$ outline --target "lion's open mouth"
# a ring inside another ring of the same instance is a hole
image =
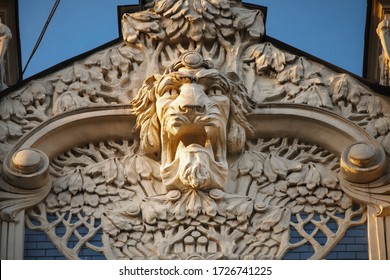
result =
[[[171,144],[169,145],[168,152],[167,163],[170,163],[176,159],[182,150],[187,150],[201,148],[207,151],[213,160],[221,164],[225,162],[224,136],[220,132],[220,128],[213,125],[191,124],[181,124],[173,127],[169,134],[169,139]]]

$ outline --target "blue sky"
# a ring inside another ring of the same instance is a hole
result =
[[[268,35],[334,64],[358,75],[362,73],[364,35],[366,18],[366,0],[249,0],[245,1],[269,7],[266,26]],[[134,0],[86,0],[72,1],[62,0],[59,5],[55,14],[37,51],[25,73],[24,78],[31,76],[65,60],[101,45],[118,37],[117,12],[117,6],[139,3]],[[56,0],[19,0],[20,33],[22,52],[22,64],[25,65],[39,35]]]

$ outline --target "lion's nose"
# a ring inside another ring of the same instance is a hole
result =
[[[184,105],[180,105],[179,108],[180,111],[186,113],[204,113],[205,111],[205,105],[200,105],[186,104],[182,104]]]

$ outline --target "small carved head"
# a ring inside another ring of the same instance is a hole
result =
[[[201,55],[196,52],[188,52],[183,54],[179,61],[169,67],[162,76],[148,78],[132,102],[134,112],[137,116],[136,129],[140,130],[141,148],[146,154],[161,153],[161,170],[164,183],[168,189],[181,189],[190,187],[202,189],[215,188],[224,188],[227,175],[227,153],[236,153],[243,150],[246,139],[246,134],[251,132],[252,128],[245,116],[251,109],[254,103],[248,95],[244,86],[238,82],[237,74],[224,75],[214,68],[211,62],[203,59]]]

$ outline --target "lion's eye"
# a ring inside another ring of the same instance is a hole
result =
[[[179,93],[178,92],[177,90],[173,88],[170,88],[166,90],[164,94],[164,96],[168,97],[171,96],[175,96]]]
[[[208,90],[208,95],[211,96],[218,96],[223,95],[223,92],[221,88],[217,87],[213,87]]]

